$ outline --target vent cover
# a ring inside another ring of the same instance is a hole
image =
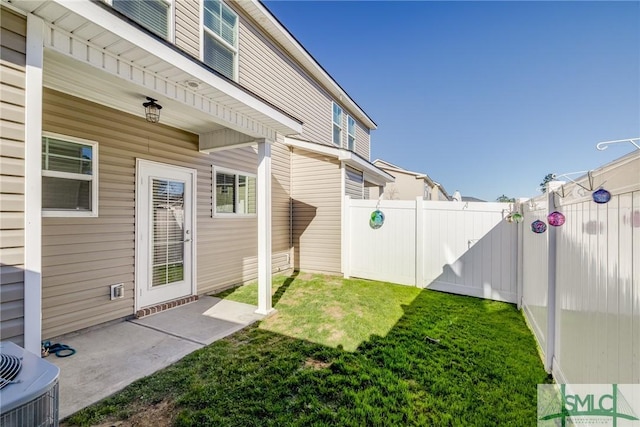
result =
[[[0,354],[0,389],[13,382],[13,381],[20,371],[22,364],[22,359],[16,356],[4,354]]]

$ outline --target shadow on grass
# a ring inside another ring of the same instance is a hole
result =
[[[171,412],[164,414],[153,413],[154,421],[159,417],[181,426],[453,426],[536,425],[536,385],[549,381],[537,353],[534,340],[518,310],[511,304],[489,312],[483,300],[428,291],[419,292],[411,304],[403,305],[404,314],[385,336],[373,335],[351,352],[264,330],[253,326],[195,352],[164,370],[131,385],[121,392],[75,415],[70,421],[85,425],[95,424],[107,416],[126,419],[169,401]]]
[[[296,279],[299,276],[300,272],[296,270],[292,274],[288,276],[280,287],[275,292],[272,297],[272,304],[275,306],[280,300],[287,290]]]
[[[257,282],[235,286],[217,293],[211,293],[212,296],[223,299],[231,298],[236,301],[254,305],[257,305],[258,291]],[[272,284],[272,305],[274,306],[278,303],[289,288],[296,280],[300,273],[299,271],[295,271],[288,275],[278,275],[274,276]],[[281,283],[279,282],[285,280]]]

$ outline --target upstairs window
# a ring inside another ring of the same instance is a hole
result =
[[[333,103],[333,134],[332,138],[333,144],[340,147],[342,144],[342,130],[343,112],[342,108],[337,105],[338,104]]]
[[[355,121],[351,116],[347,116],[347,126],[348,142],[347,146],[348,150],[354,151],[355,147],[356,132]]]
[[[213,213],[216,215],[252,215],[256,214],[256,178],[254,175],[236,171],[214,168],[214,188]]]
[[[111,0],[113,8],[165,39],[169,39],[170,33],[171,11],[171,0]]]
[[[42,139],[42,204],[43,216],[56,216],[60,217],[75,216],[97,216],[98,207],[97,192],[98,188],[97,177],[97,142],[81,140],[74,138],[52,134],[45,134]]]
[[[205,0],[203,10],[203,62],[230,79],[235,79],[237,58],[238,20],[237,14],[221,1],[215,0]]]

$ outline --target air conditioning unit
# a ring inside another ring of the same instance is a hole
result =
[[[59,368],[11,342],[0,342],[0,427],[43,427],[58,426],[58,413],[59,403],[58,386]]]

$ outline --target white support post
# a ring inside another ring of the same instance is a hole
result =
[[[516,246],[517,250],[516,267],[516,277],[517,291],[516,302],[518,310],[522,309],[524,279],[523,271],[524,259],[524,246],[523,242],[524,236],[524,222],[516,223],[517,231],[517,239]],[[525,214],[523,205],[529,199],[521,198],[516,206],[518,207],[518,212],[522,214],[524,219],[524,214]]]
[[[25,188],[24,241],[25,247],[24,270],[24,345],[25,349],[39,356],[41,355],[42,305],[42,269],[41,251],[42,240],[41,199],[42,195],[41,172],[42,132],[43,57],[44,35],[44,22],[39,18],[30,14],[27,18],[25,93]]]
[[[350,245],[351,239],[350,216],[351,197],[347,194],[343,199],[342,233],[342,258],[343,274],[344,278],[350,278],[350,262],[351,252]]]
[[[552,372],[555,353],[556,321],[556,302],[557,298],[556,287],[556,280],[557,240],[557,231],[555,226],[548,226],[548,279],[547,302],[547,327],[546,342],[545,361],[544,365],[547,372]],[[564,182],[552,181],[547,184],[548,206],[548,214],[556,210],[554,190],[558,189]]]
[[[524,278],[523,274],[524,256],[523,233],[524,227],[524,223],[523,222],[516,224],[517,230],[517,237],[516,246],[517,250],[516,259],[516,302],[518,310],[522,309],[523,291],[523,284]]]
[[[421,288],[423,287],[424,281],[424,265],[425,261],[424,256],[424,242],[425,238],[424,233],[424,202],[423,198],[418,196],[416,198],[415,213],[416,211],[415,220],[416,220],[415,229],[415,286]]]
[[[258,145],[257,202],[258,228],[258,308],[255,313],[267,315],[273,312],[271,291],[272,285],[272,255],[271,216],[271,142],[267,140],[259,140]]]

